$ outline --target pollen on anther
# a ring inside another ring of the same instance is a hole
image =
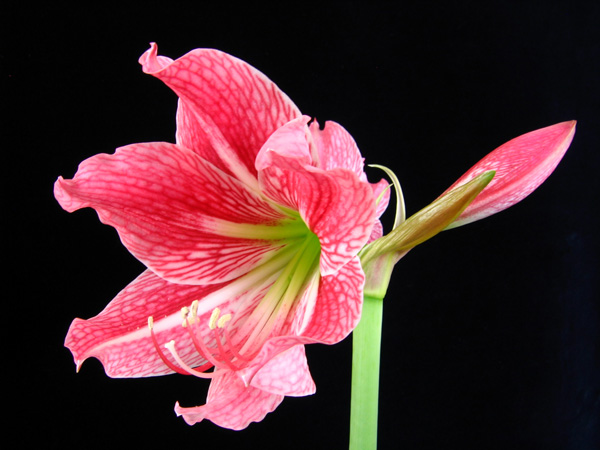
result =
[[[185,307],[181,308],[181,315],[183,319],[186,319],[188,315],[190,310],[189,309],[187,306],[183,306]]]
[[[187,306],[182,308],[181,309],[182,323],[182,327],[187,327],[189,314],[190,311],[188,307]]]
[[[221,316],[218,321],[217,324],[218,328],[224,328],[225,324],[229,321],[231,320],[232,316],[231,314],[226,314],[222,316]]]
[[[217,321],[219,318],[220,314],[220,310],[219,308],[215,308],[213,311],[209,320],[209,327],[211,330],[215,329],[217,325]]]
[[[191,316],[192,318],[196,318],[197,316],[197,314],[199,302],[198,300],[194,300],[191,305]]]

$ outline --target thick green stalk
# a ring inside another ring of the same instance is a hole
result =
[[[350,450],[375,450],[377,445],[378,398],[379,394],[379,372],[383,303],[382,299],[365,295],[361,319],[353,334],[352,368],[351,405],[350,436]]]

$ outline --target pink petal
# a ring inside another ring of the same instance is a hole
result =
[[[375,203],[372,190],[368,183],[360,181],[355,174],[346,169],[336,169],[326,171],[308,166],[302,166],[296,161],[284,157],[273,151],[270,156],[272,165],[261,170],[259,174],[259,182],[264,193],[278,203],[298,211],[310,230],[318,236],[321,244],[320,271],[322,275],[332,274],[354,257],[369,239],[375,220]]]
[[[382,221],[377,220],[374,224],[371,234],[367,242],[368,243],[370,243],[378,239],[383,236],[383,226],[381,222]]]
[[[232,279],[246,272],[272,254],[280,245],[273,241],[246,239],[243,231],[235,237],[228,236],[226,229],[237,227],[239,223],[274,225],[283,216],[256,194],[244,185],[187,149],[168,143],[133,144],[119,149],[112,155],[100,154],[82,162],[73,180],[58,179],[55,186],[55,195],[62,207],[69,211],[91,206],[97,211],[102,222],[113,226],[117,229],[124,244],[135,256],[160,276],[174,282],[193,284],[215,283]]]
[[[251,386],[258,388],[269,393],[290,396],[304,396],[314,394],[316,390],[316,387],[308,369],[304,345],[295,345],[284,352],[277,355],[268,361],[256,374],[252,379]]]
[[[293,159],[302,165],[313,165],[311,152],[309,146],[309,129],[306,125],[311,119],[307,116],[302,116],[287,123],[275,131],[262,146],[256,158],[255,165],[257,171],[260,171],[273,165],[272,155],[279,155],[287,157],[285,158]]]
[[[576,121],[569,121],[533,131],[518,137],[504,144],[486,156],[454,183],[446,192],[457,186],[464,184],[484,172],[495,169],[496,174],[490,183],[482,192],[465,210],[450,227],[455,227],[478,220],[503,210],[522,200],[537,188],[552,172],[558,164],[567,150],[574,136]]]
[[[376,202],[376,217],[379,218],[385,211],[389,205],[390,195],[390,185],[384,178],[377,183],[372,183],[370,184],[373,190],[373,196]],[[376,220],[367,243],[373,242],[383,236],[383,226],[380,220]]]
[[[148,325],[148,317],[153,316],[155,320],[155,332],[158,342],[162,345],[172,339],[176,340],[180,355],[188,365],[196,366],[207,362],[195,352],[192,341],[187,332],[181,325],[182,321],[180,309],[219,290],[224,285],[196,286],[171,284],[147,270],[116,296],[99,315],[88,320],[75,319],[71,325],[64,344],[72,351],[78,369],[88,357],[96,357],[101,361],[107,374],[112,377],[141,377],[167,374],[172,372],[161,360],[151,340]],[[200,317],[206,323],[215,305],[208,305],[207,310]]]
[[[278,394],[297,396],[310,394],[312,379],[308,370],[308,366],[303,367],[304,364],[297,353],[293,355],[295,359],[286,363],[305,373],[298,377],[299,386],[295,386],[296,382],[289,386],[289,391],[273,391],[269,390],[268,386],[271,382],[271,377],[278,375],[273,371],[277,366],[267,369],[270,363],[295,347],[302,347],[306,344],[319,343],[315,340],[301,335],[293,334],[287,334],[284,332],[279,335],[274,336],[268,339],[262,346],[258,354],[249,362],[243,367],[236,371],[237,376],[242,380],[245,385],[252,385],[256,387],[265,387],[267,391]],[[253,378],[265,368],[267,368],[264,374],[265,378],[255,383]],[[307,392],[301,395],[297,392]],[[277,381],[277,383],[282,383],[282,381]]]
[[[376,202],[378,201],[376,208],[376,217],[380,218],[387,208],[389,204],[390,196],[390,186],[388,182],[384,179],[383,179],[376,183],[370,183],[373,190],[373,196]]]
[[[315,119],[310,125],[311,136],[317,151],[312,153],[318,155],[313,157],[313,165],[325,170],[330,170],[338,168],[342,168],[347,169],[353,172],[363,181],[368,181],[364,172],[364,160],[353,138],[342,126],[335,122],[329,121],[325,122],[325,127],[321,130]],[[390,196],[389,185],[384,178],[377,183],[371,184],[376,201],[382,193],[380,202],[377,205],[376,216],[380,217],[387,208]]]
[[[245,62],[225,53],[211,49],[196,49],[169,64],[165,64],[166,59],[157,56],[157,46],[153,42],[150,48],[139,58],[144,71],[162,80],[180,97],[184,110],[178,116],[177,143],[196,151],[221,169],[245,181],[248,176],[256,176],[254,165],[256,154],[268,137],[279,127],[290,120],[300,116],[300,112],[290,99],[266,76]]]
[[[316,342],[328,344],[333,344],[342,340],[355,328],[359,321],[362,309],[363,295],[363,289],[365,278],[359,258],[355,257],[342,267],[335,275],[321,277],[321,282],[316,300],[312,302],[309,296],[304,297],[295,318],[294,332],[306,339],[305,343]]]
[[[366,180],[364,172],[364,160],[353,138],[342,126],[335,122],[327,121],[323,130],[319,129],[319,124],[315,121],[310,124],[310,130],[317,149],[318,160],[315,165],[320,168],[327,170],[338,168],[344,168],[352,171],[361,179]]]
[[[211,383],[206,404],[198,407],[184,408],[176,404],[175,411],[177,415],[182,416],[187,424],[192,425],[206,419],[220,426],[235,430],[240,430],[245,428],[252,422],[260,421],[280,404],[285,396],[273,394],[251,386],[246,387],[239,377],[233,372],[228,371],[215,378]]]

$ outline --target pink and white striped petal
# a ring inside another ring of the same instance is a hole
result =
[[[287,123],[275,131],[266,141],[257,155],[255,163],[255,167],[258,172],[273,165],[272,155],[276,154],[295,161],[301,166],[308,165],[314,165],[309,143],[312,138],[309,129],[306,125],[310,121],[310,117],[306,116],[302,116]]]
[[[281,247],[277,233],[282,227],[277,226],[283,215],[244,185],[187,149],[168,143],[133,144],[119,149],[113,155],[99,154],[81,163],[73,180],[58,179],[55,185],[55,196],[63,208],[71,212],[82,207],[92,207],[97,211],[101,221],[116,228],[125,246],[139,259],[161,277],[173,282],[192,284],[218,283],[240,276],[266,259]]]
[[[363,290],[365,277],[358,257],[354,257],[334,275],[322,277],[316,297],[308,295],[303,297],[296,313],[292,327],[293,333],[302,336],[305,343],[314,342],[333,344],[339,342],[349,335],[359,322],[362,309],[363,297]]]
[[[298,108],[270,79],[247,63],[223,52],[212,49],[197,49],[170,63],[168,59],[158,57],[156,44],[152,43],[150,48],[139,58],[144,71],[160,79],[174,91],[185,105],[185,113],[180,114],[177,133],[178,143],[194,150],[198,149],[202,155],[218,167],[245,182],[252,182],[248,177],[256,177],[254,166],[256,155],[264,142],[277,128],[300,115]],[[210,143],[215,152],[203,152],[206,142]]]
[[[315,165],[321,169],[328,170],[339,168],[347,169],[353,172],[364,181],[366,181],[366,176],[364,172],[364,160],[353,138],[342,126],[335,122],[330,121],[326,121],[323,129],[321,130],[316,120],[310,124],[310,129],[317,151]]]
[[[193,105],[180,99],[178,101],[176,117],[176,133],[175,137],[177,145],[190,149],[204,159],[208,161],[228,174],[232,176],[232,172],[222,160],[219,153],[220,149],[214,145],[212,141],[206,138],[206,132],[199,125],[200,119],[197,117],[198,113]]]
[[[346,169],[335,169],[326,171],[310,166],[302,166],[297,161],[283,157],[278,152],[272,152],[270,156],[272,164],[259,172],[259,183],[263,192],[274,201],[298,212],[311,231],[317,235],[321,245],[320,270],[322,275],[332,274],[354,257],[369,239],[375,220],[375,202],[372,189],[368,183],[362,181],[352,172]]]
[[[364,160],[353,138],[342,126],[335,122],[330,121],[326,121],[322,131],[315,119],[310,125],[312,141],[317,150],[312,152],[317,157],[313,157],[313,165],[325,170],[330,170],[338,168],[348,169],[356,174],[361,181],[368,181],[364,169]],[[373,189],[374,199],[379,201],[376,208],[376,217],[380,217],[387,208],[390,199],[389,184],[385,179],[381,179],[378,183],[370,183]]]
[[[496,171],[495,176],[486,188],[475,199],[449,228],[460,226],[486,217],[501,211],[519,202],[535,190],[554,170],[566,152],[573,138],[576,125],[576,121],[568,121],[533,131],[520,136],[502,145],[482,159],[445,191],[447,192],[460,185],[464,184],[482,173],[492,170]]]
[[[316,393],[316,387],[309,370],[306,358],[304,345],[295,345],[287,350],[276,355],[260,368],[253,377],[250,385],[254,387],[273,394],[288,396],[304,396]]]
[[[241,379],[234,373],[226,370],[222,375],[215,377],[211,383],[205,405],[186,408],[176,404],[175,411],[178,416],[182,416],[190,426],[206,419],[211,421],[219,426],[235,430],[240,430],[245,428],[252,422],[260,421],[280,404],[284,396],[270,393],[261,389],[250,386],[245,386]]]

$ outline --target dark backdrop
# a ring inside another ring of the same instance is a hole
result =
[[[148,2],[136,9],[124,2],[117,6],[104,3],[61,7],[50,1],[36,7],[0,7],[0,43],[3,171],[4,277],[4,368],[11,380],[4,384],[5,425],[21,442],[47,448],[159,448],[215,448],[347,448],[351,340],[332,347],[310,346],[306,352],[319,391],[313,397],[288,399],[263,421],[239,433],[221,429],[207,421],[190,428],[171,411],[177,399],[187,406],[204,403],[206,383],[182,375],[138,380],[113,380],[105,376],[98,361],[90,360],[77,375],[69,352],[62,342],[73,317],[91,317],[144,268],[121,245],[114,230],[100,224],[92,210],[66,214],[53,199],[52,184],[58,176],[72,177],[80,160],[128,143],[174,139],[175,95],[159,81],[142,73],[136,60],[152,40],[159,43],[160,53],[175,58],[196,47],[215,47],[244,59],[271,77],[306,114],[339,122],[353,134],[367,161],[393,167],[402,182],[410,214],[435,198],[484,154],[517,135],[565,120],[579,120],[572,147],[548,182],[522,203],[492,218],[441,235],[412,252],[398,264],[385,305],[381,386],[380,449],[460,449],[464,448],[597,449],[600,441],[598,227],[600,9],[597,2],[422,2],[386,3],[294,3],[289,6],[178,4]]]

